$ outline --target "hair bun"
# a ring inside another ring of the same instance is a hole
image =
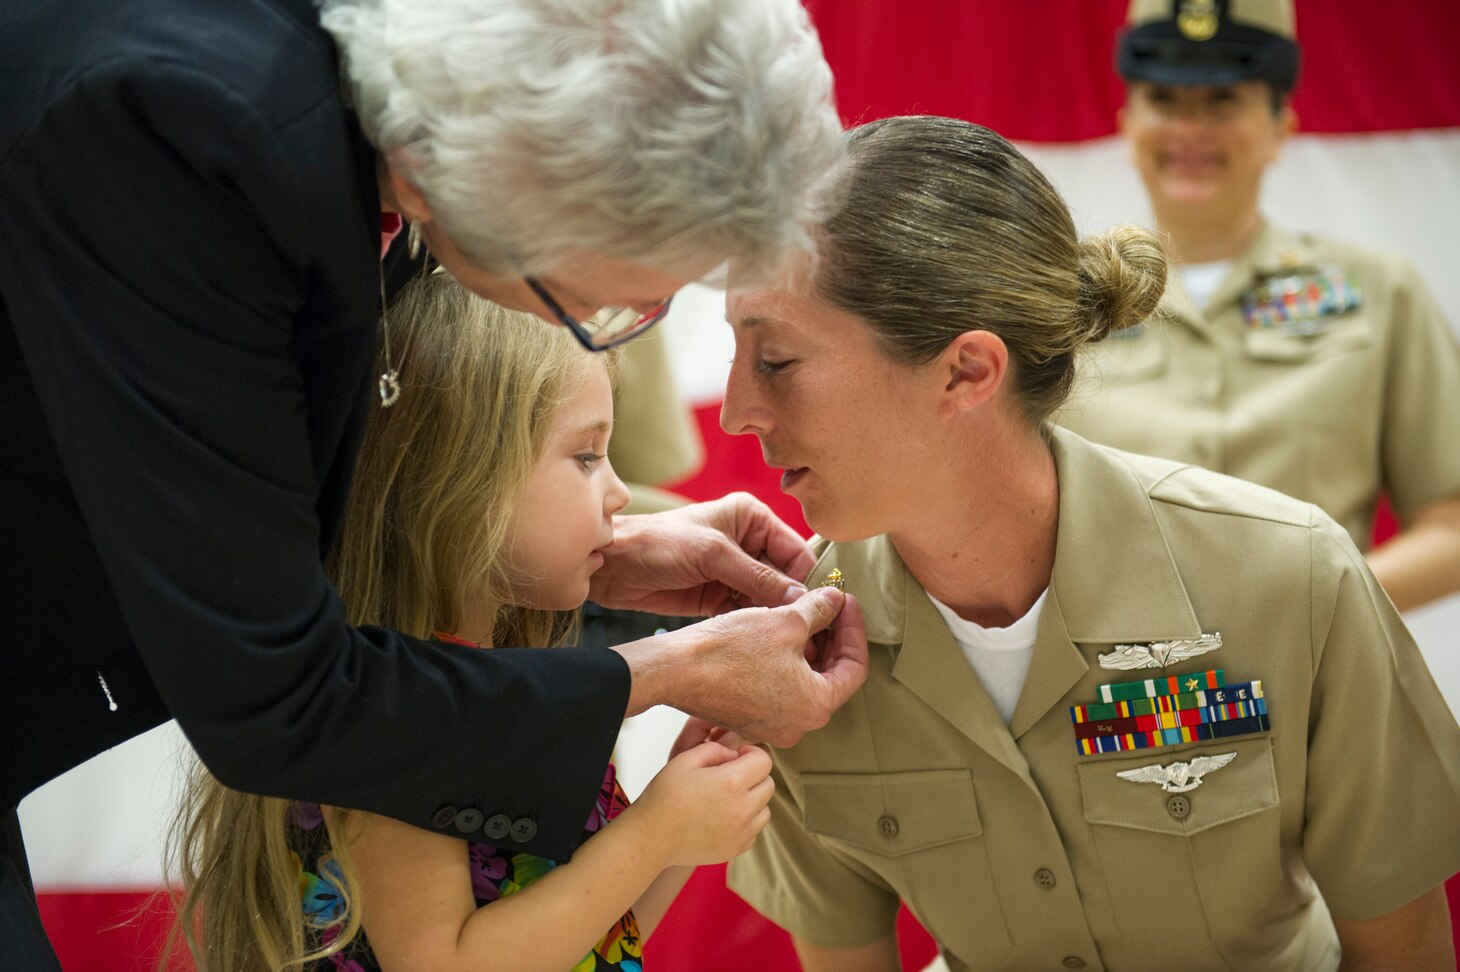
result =
[[[1079,244],[1079,312],[1085,319],[1085,341],[1100,341],[1117,331],[1141,323],[1154,312],[1164,291],[1168,263],[1158,240],[1148,231],[1132,225],[1115,226],[1100,235],[1081,240]]]

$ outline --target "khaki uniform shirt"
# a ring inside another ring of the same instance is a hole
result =
[[[692,412],[681,400],[672,375],[664,333],[657,328],[622,346],[619,358],[619,372],[615,395],[615,427],[608,452],[616,473],[630,487],[631,499],[626,514],[655,512],[684,504],[685,498],[654,488],[681,480],[694,473],[704,461],[704,449]]]
[[[1052,439],[1061,492],[1056,560],[1026,683],[1009,726],[1003,722],[930,601],[885,537],[826,547],[810,581],[837,567],[864,607],[871,650],[868,682],[825,726],[792,748],[773,752],[777,786],[768,830],[731,867],[729,885],[769,918],[811,943],[834,948],[864,945],[891,935],[900,898],[937,939],[952,970],[1096,969],[1273,972],[1337,968],[1338,944],[1330,916],[1365,919],[1391,912],[1460,870],[1460,732],[1406,629],[1346,534],[1318,509],[1260,487],[1193,467],[1109,450],[1057,428]],[[1210,741],[1090,756],[1079,755],[1068,708],[1097,701],[1100,684],[1223,668],[1230,683],[1262,680],[1271,731]],[[1223,647],[1161,670],[1108,671],[1096,659],[1114,645],[1197,638],[1203,632],[1220,632]],[[1116,772],[1231,753],[1236,757],[1185,794],[1119,778]]]
[[[1161,307],[1150,323],[1088,347],[1077,387],[1055,421],[1087,438],[1130,451],[1188,462],[1264,485],[1320,506],[1347,529],[1360,549],[1367,549],[1378,494],[1387,492],[1402,523],[1426,503],[1460,493],[1460,348],[1412,264],[1398,257],[1265,225],[1253,245],[1234,265],[1205,308],[1194,308],[1174,268]],[[1328,268],[1353,277],[1362,295],[1359,309],[1322,319],[1322,332],[1307,336],[1272,327],[1247,327],[1242,297],[1259,292],[1266,277],[1298,271]]]

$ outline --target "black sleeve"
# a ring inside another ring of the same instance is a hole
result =
[[[75,82],[0,164],[5,217],[0,227],[0,287],[47,427],[132,637],[158,691],[210,769],[235,788],[364,809],[427,827],[445,806],[534,820],[538,835],[520,848],[558,858],[579,839],[627,702],[630,675],[621,657],[609,650],[474,650],[421,642],[385,630],[351,628],[321,568],[317,496],[321,465],[312,433],[310,388],[298,363],[299,314],[310,298],[310,160],[284,151],[275,119],[262,119],[245,98],[186,68],[154,65],[147,71],[100,69]]]

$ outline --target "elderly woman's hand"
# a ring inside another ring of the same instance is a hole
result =
[[[605,551],[606,563],[593,575],[590,598],[606,607],[682,616],[715,616],[742,606],[778,606],[792,602],[804,592],[802,582],[815,563],[807,544],[763,503],[746,493],[735,493],[721,499],[661,513],[615,518],[615,542]]]
[[[804,734],[825,725],[835,711],[864,683],[867,672],[867,644],[861,611],[855,599],[831,588],[809,591],[791,604],[774,608],[749,608],[731,612],[669,633],[618,647],[634,672],[628,713],[634,714],[656,704],[670,704],[700,718],[693,726],[708,735],[707,726],[725,727],[750,740],[762,740],[781,747],[792,745]]]

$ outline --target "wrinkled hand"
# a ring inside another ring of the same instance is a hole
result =
[[[808,545],[763,503],[746,493],[735,493],[721,499],[660,513],[615,518],[615,541],[605,551],[605,564],[592,575],[590,599],[607,607],[689,617],[718,615],[743,605],[776,606],[790,602],[804,591],[802,583],[815,563]]]
[[[732,730],[745,739],[766,741],[781,747],[792,745],[805,733],[825,725],[835,711],[864,683],[867,672],[866,628],[856,599],[828,587],[807,592],[791,605],[775,608],[748,608],[716,617],[661,637],[691,639],[691,646],[668,662],[679,667],[673,691],[663,700],[696,716],[705,724]]]
[[[715,742],[704,742],[675,757],[655,776],[636,803],[623,812],[647,818],[668,866],[723,863],[748,849],[769,820],[768,804],[775,787],[769,776],[772,761],[763,751],[747,745],[735,751]]]

